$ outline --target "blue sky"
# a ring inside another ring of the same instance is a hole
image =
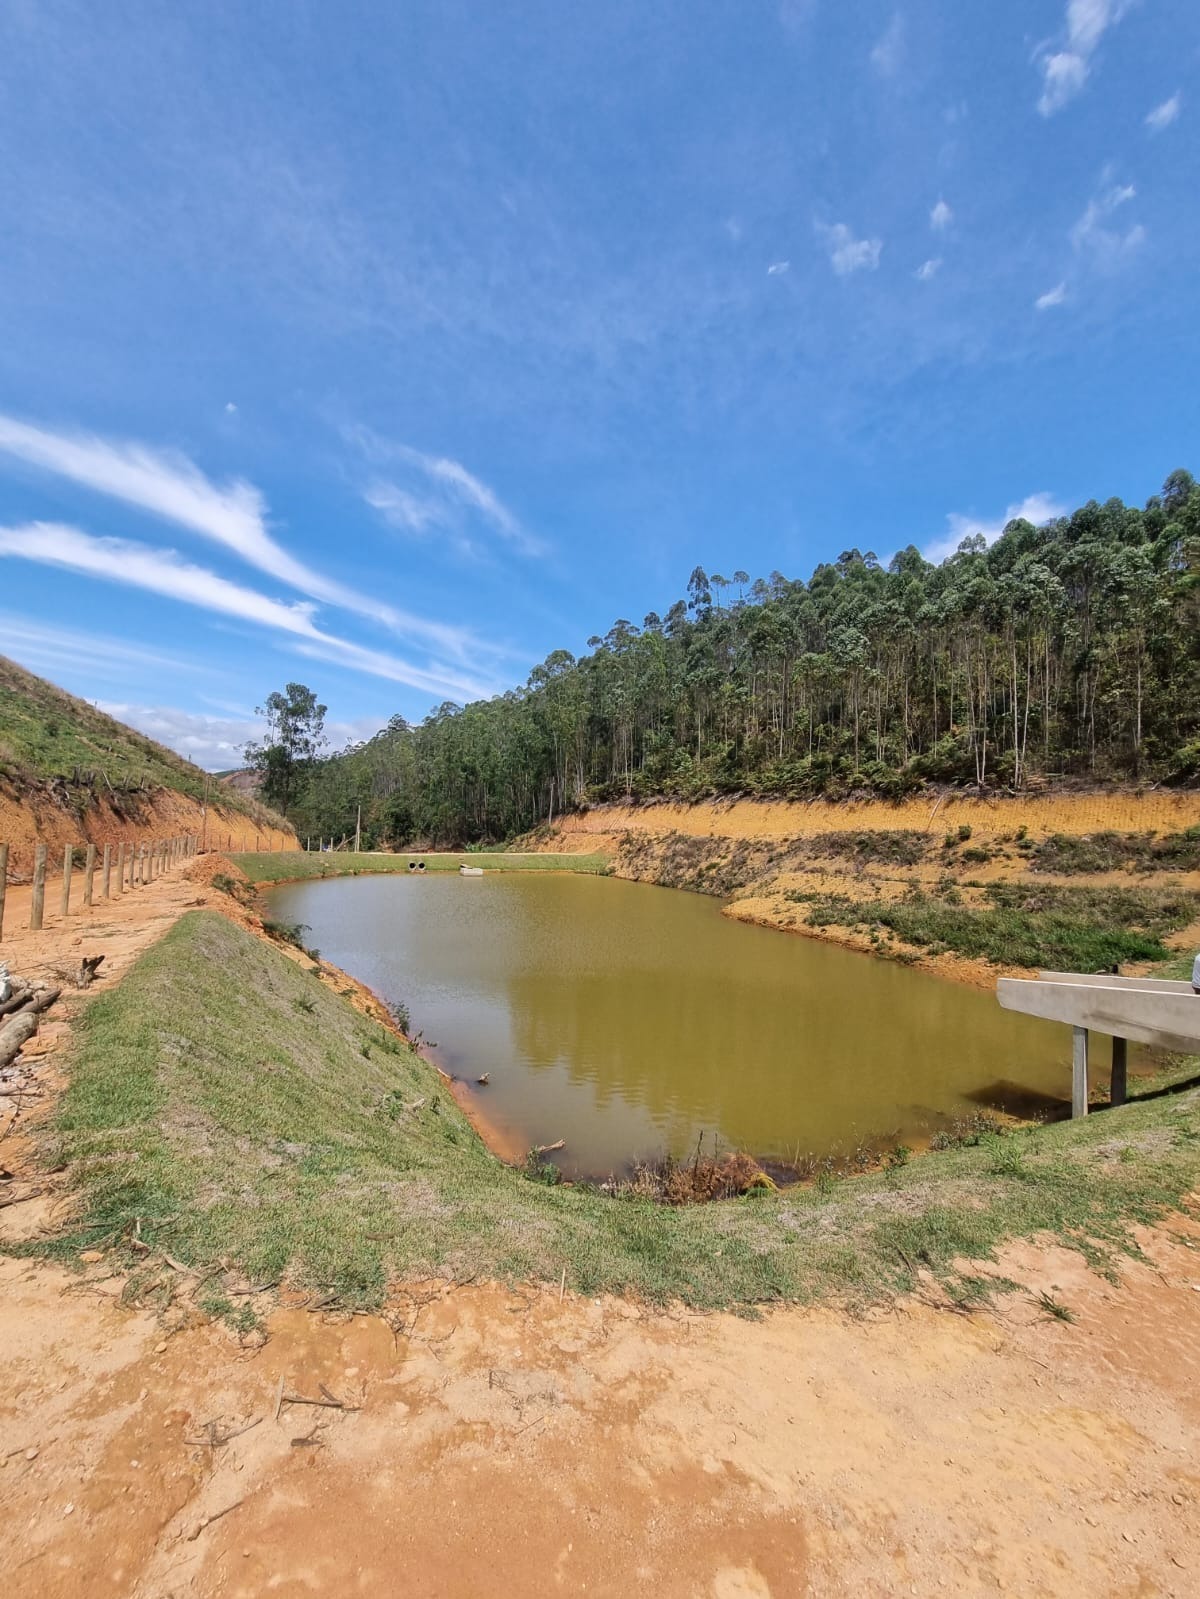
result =
[[[216,768],[234,763],[267,691],[299,677],[327,700],[334,741],[520,682],[544,655],[681,597],[691,568],[800,576],[853,544],[884,556],[911,542],[939,556],[970,531],[995,532],[1015,507],[1041,518],[1093,496],[1143,501],[1177,465],[1199,470],[1196,378],[1200,323],[1200,7],[1191,0],[841,0],[510,0],[382,3],[0,0],[0,649]]]

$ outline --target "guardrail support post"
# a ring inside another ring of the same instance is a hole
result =
[[[1089,1037],[1087,1028],[1075,1026],[1073,1030],[1072,1110],[1072,1118],[1084,1116],[1088,1114],[1088,1043]]]
[[[61,916],[65,919],[69,915],[70,907],[70,894],[73,857],[73,847],[68,843],[64,848],[62,889],[61,894]]]
[[[96,845],[90,842],[87,846],[84,883],[83,904],[87,907],[91,907],[93,903],[93,889],[96,859]]]
[[[1110,1095],[1110,1104],[1114,1107],[1124,1105],[1127,1100],[1127,1040],[1121,1037],[1114,1036],[1112,1042],[1112,1061]]]

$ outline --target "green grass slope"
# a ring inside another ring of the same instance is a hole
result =
[[[88,1246],[121,1251],[133,1238],[162,1251],[206,1274],[214,1310],[230,1309],[220,1286],[287,1280],[359,1307],[379,1304],[390,1282],[435,1273],[559,1281],[589,1294],[609,1289],[709,1306],[828,1296],[864,1301],[913,1286],[916,1272],[931,1268],[960,1299],[977,1296],[981,1284],[952,1263],[986,1256],[1005,1238],[1048,1230],[1094,1259],[1126,1246],[1128,1224],[1160,1215],[1200,1183],[1200,1091],[1163,1094],[1075,1123],[999,1136],[897,1165],[887,1174],[673,1210],[641,1198],[613,1198],[587,1187],[548,1186],[504,1165],[486,1150],[431,1066],[295,963],[214,912],[189,912],[115,987],[84,1010],[47,1160],[65,1161],[77,1201],[76,1217],[59,1239],[20,1247],[72,1259]]]
[[[609,862],[604,854],[508,854],[496,852],[432,853],[417,850],[390,854],[371,852],[247,852],[229,856],[253,884],[380,873],[408,873],[410,861],[423,863],[427,872],[455,872],[463,865],[479,867],[488,872],[567,871],[594,875],[607,873]]]
[[[17,790],[57,782],[77,794],[85,802],[89,793],[129,794],[162,787],[203,801],[207,774],[172,751],[8,659],[0,655],[0,776]],[[210,798],[222,807],[278,826],[280,821],[255,800],[211,781]]]

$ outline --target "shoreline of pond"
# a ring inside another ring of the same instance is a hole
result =
[[[745,1158],[780,1188],[808,1188],[826,1179],[871,1175],[961,1141],[976,1141],[982,1132],[1001,1133],[1061,1119],[1044,1106],[1035,1114],[1011,1109],[999,1102],[980,1106],[978,1113],[945,1113],[942,1126],[878,1131],[821,1154],[810,1152],[794,1162],[776,1153],[759,1153],[748,1143],[714,1146],[714,1159]],[[486,1090],[477,1087],[470,1061],[451,1072],[437,1059],[435,1046],[397,1026],[400,1035],[435,1070],[487,1149],[510,1168],[519,1169],[536,1165],[539,1153],[552,1161],[556,1143],[537,1145],[532,1135],[520,1134],[489,1114]],[[687,1167],[687,1158],[676,1160],[662,1149],[649,1156],[632,1154],[612,1162],[581,1169],[559,1179],[567,1185],[583,1185],[615,1192],[662,1168]],[[378,873],[354,866],[344,870],[321,870],[258,878],[254,890],[305,886],[309,883],[361,876],[409,875],[393,866]],[[322,964],[344,975],[383,1008],[389,1008],[373,988],[324,958]],[[570,857],[555,855],[540,873],[573,873]],[[757,922],[756,918],[734,915],[729,919],[778,931],[810,931]],[[821,939],[813,928],[814,942],[843,944],[840,938]],[[1062,1097],[1061,1120],[1066,1118],[1070,1099]],[[541,1135],[558,1139],[557,1127]],[[852,953],[874,953],[851,945]]]

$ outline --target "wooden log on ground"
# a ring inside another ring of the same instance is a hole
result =
[[[19,1011],[29,1000],[33,994],[32,986],[23,980],[17,979],[11,982],[11,992],[8,998],[0,1003],[0,1017]]]
[[[19,1012],[0,1025],[0,1068],[6,1067],[13,1061],[27,1042],[38,1030],[40,1013],[56,1001],[61,993],[59,988],[45,990],[34,995]]]
[[[37,1014],[31,1011],[25,1011],[4,1023],[0,1028],[0,1068],[8,1066],[16,1057],[24,1046],[37,1031],[39,1023]]]

